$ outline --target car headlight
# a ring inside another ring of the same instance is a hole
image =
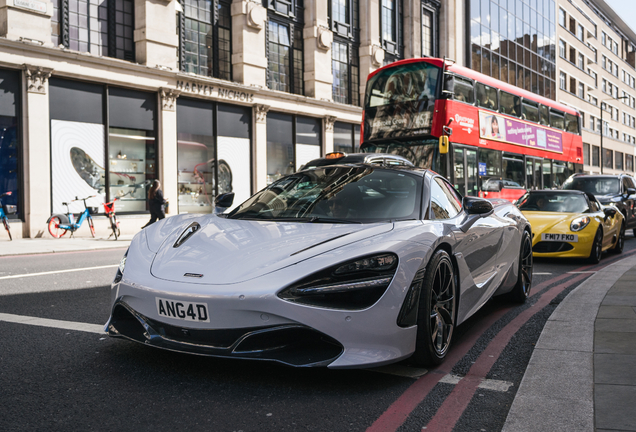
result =
[[[127,250],[124,255],[121,259],[119,264],[115,278],[113,282],[113,283],[117,283],[120,282],[123,276],[124,271],[126,263],[128,250]]]
[[[390,252],[361,258],[347,262],[322,270],[307,277],[280,291],[277,296],[284,300],[307,305],[337,309],[352,310],[363,309],[372,305],[379,300],[389,286],[398,267],[398,257]]]
[[[574,232],[580,231],[586,227],[590,222],[591,221],[590,217],[586,216],[582,217],[580,217],[572,221],[570,226],[570,230]]]

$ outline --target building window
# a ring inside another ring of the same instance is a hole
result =
[[[560,89],[565,90],[567,90],[567,78],[565,73],[564,72],[560,72]]]
[[[621,152],[616,151],[615,154],[615,169],[620,170],[624,169],[623,168],[623,153]]]
[[[578,97],[582,99],[584,99],[584,84],[579,82],[578,85]]]
[[[555,61],[557,55],[556,14],[558,10],[554,0],[548,0],[540,2],[524,2],[489,0],[467,1],[470,17],[466,43],[470,48],[467,62],[472,69],[548,98],[555,99],[558,77]]]
[[[421,18],[422,22],[422,57],[436,57],[438,54],[438,44],[437,29],[439,10],[439,5],[433,3],[429,0],[424,0],[422,3],[422,14]]]
[[[334,38],[332,46],[332,72],[333,76],[332,95],[334,101],[342,103],[356,105],[360,105],[360,90],[359,57],[358,53],[359,39],[358,0],[331,0],[330,17],[330,23]]]
[[[51,19],[52,27],[51,39],[55,46],[61,45],[72,50],[83,52],[89,52],[94,55],[112,57],[130,61],[135,61],[133,33],[134,27],[134,0],[73,0],[69,1],[61,0],[54,3],[53,15]]]
[[[590,165],[590,144],[586,143],[583,143],[583,149],[584,165]]]
[[[403,54],[402,39],[402,0],[381,0],[380,5],[380,14],[381,42],[385,52],[385,64],[401,59]]]
[[[184,12],[180,14],[180,57],[181,71],[228,80],[231,80],[231,25],[230,2],[225,0],[182,0]]]
[[[633,172],[634,170],[633,155],[626,155],[625,162],[625,167],[626,171],[628,171]]]
[[[592,146],[592,166],[596,167],[600,167],[599,160],[600,150],[598,146]]]
[[[269,88],[295,94],[304,94],[303,57],[303,40],[302,33],[304,13],[301,0],[263,0],[263,6],[268,8],[268,18],[266,49],[266,55],[268,60],[267,83]]]
[[[577,65],[580,69],[584,69],[585,64],[584,61],[584,55],[580,53],[579,52],[578,57]]]
[[[559,53],[560,57],[565,58],[566,58],[566,44],[563,40],[559,40]]]
[[[564,27],[566,26],[566,14],[564,10],[560,8],[559,9],[559,24]]]
[[[613,151],[609,149],[604,149],[603,160],[603,167],[606,168],[612,169],[613,167]]]
[[[578,24],[577,27],[577,38],[582,41],[584,40],[584,29],[582,25],[580,24]]]
[[[286,24],[271,20],[268,23],[268,50],[267,54],[268,60],[268,74],[267,78],[268,88],[296,94],[303,94],[303,65],[302,34],[301,29],[292,24]]]

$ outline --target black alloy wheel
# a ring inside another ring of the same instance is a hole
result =
[[[455,325],[457,300],[456,293],[457,288],[455,271],[450,257],[448,253],[441,249],[436,251],[427,266],[421,289],[418,312],[416,349],[412,359],[418,364],[425,365],[438,365],[442,363],[450,346]]]
[[[600,226],[596,233],[590,253],[590,255],[588,258],[588,262],[592,264],[597,264],[600,262],[602,253],[602,245],[603,233]]]
[[[3,223],[4,227],[6,230],[8,234],[10,242],[11,240],[12,242],[12,235],[11,235],[9,223],[7,218],[5,216],[3,219]]]
[[[625,231],[626,231],[624,222],[622,222],[618,237],[614,246],[610,251],[613,253],[618,254],[622,253],[624,247],[625,237]]]
[[[532,243],[531,237],[529,232],[524,230],[521,241],[519,257],[518,280],[516,286],[509,292],[509,299],[514,302],[520,303],[524,303],[528,297],[531,289],[532,283],[533,262]]]

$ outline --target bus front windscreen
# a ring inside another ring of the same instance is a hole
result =
[[[364,133],[364,142],[371,140],[414,136],[430,134],[435,101],[441,74],[441,68],[425,62],[416,62],[385,69],[379,72],[368,81],[365,102]]]

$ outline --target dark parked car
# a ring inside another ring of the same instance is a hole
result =
[[[564,189],[579,190],[594,194],[599,201],[605,205],[613,204],[622,212],[626,225],[626,229],[634,229],[634,234],[636,237],[636,184],[634,178],[626,174],[614,175],[598,175],[576,174],[566,180],[562,188]]]

